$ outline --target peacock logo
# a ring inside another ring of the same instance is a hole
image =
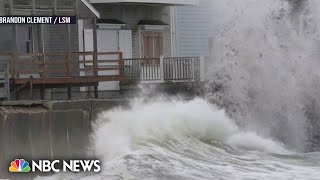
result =
[[[11,162],[11,166],[9,167],[9,171],[12,172],[19,172],[26,173],[31,171],[29,170],[31,170],[28,162],[23,159],[14,159],[16,160]]]

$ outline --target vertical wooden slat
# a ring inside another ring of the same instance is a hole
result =
[[[93,61],[93,67],[94,77],[97,77],[98,76],[98,72],[97,51],[98,50],[97,45],[97,18],[93,18],[93,44],[94,48]],[[94,97],[97,98],[98,98],[98,87],[96,84],[94,87]]]
[[[124,69],[124,63],[122,51],[121,53],[120,51],[118,57],[119,55],[119,67],[120,65],[119,70],[119,74],[120,76],[124,75],[124,71],[123,73]]]
[[[182,79],[182,59],[179,59],[179,75],[178,79]]]
[[[11,55],[12,59],[12,77],[14,78],[18,77],[16,75],[16,55],[14,53]]]
[[[42,53],[42,68],[43,76],[46,77],[47,77],[47,70],[45,57],[45,53]]]
[[[151,78],[151,70],[152,64],[152,60],[149,59],[148,68],[148,74],[146,78],[149,79]],[[151,61],[151,62],[150,63],[150,61]]]
[[[65,57],[65,64],[66,72],[66,76],[71,76],[70,69],[70,53],[67,53]]]
[[[30,99],[33,100],[33,76],[30,76]]]
[[[68,85],[68,89],[67,87],[68,91],[68,98],[69,100],[72,99],[72,85]]]

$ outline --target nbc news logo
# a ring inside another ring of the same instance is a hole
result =
[[[10,172],[22,172],[27,173],[25,172],[30,172],[30,167],[28,162],[23,159],[16,159],[16,160],[11,162],[9,169]]]
[[[40,172],[68,172],[66,171],[75,172],[100,172],[101,169],[100,164],[100,160],[72,160],[68,161],[52,160],[54,161],[47,160],[31,161],[31,166],[26,160],[22,159],[16,159],[10,163],[9,171],[14,173],[18,172],[22,173],[35,172],[39,171]]]

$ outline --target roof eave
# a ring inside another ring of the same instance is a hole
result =
[[[91,3],[86,0],[81,0],[81,1],[94,15],[98,18],[100,18],[100,14],[97,9],[93,7]]]
[[[199,0],[165,0],[90,0],[90,3],[124,3],[134,3],[151,4],[158,4],[175,5],[199,5]]]

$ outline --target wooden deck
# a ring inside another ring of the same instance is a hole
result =
[[[195,83],[199,84],[200,81],[204,81],[204,58],[198,57],[171,57],[127,59],[122,59],[122,52],[101,52],[97,53],[91,52],[48,52],[44,53],[35,53],[31,54],[17,53],[0,53],[0,61],[4,61],[9,62],[9,69],[10,79],[7,81],[10,86],[11,93],[16,94],[24,89],[29,88],[31,100],[33,95],[33,89],[40,89],[42,98],[45,89],[58,88],[68,88],[68,97],[71,98],[72,91],[72,87],[87,87],[94,86],[95,97],[98,98],[98,86],[104,85],[100,82],[121,81],[121,86],[135,84],[140,82],[147,83],[184,83],[188,84]]]
[[[99,82],[116,81],[120,81],[122,78],[122,73],[123,61],[121,52],[103,52],[99,53],[89,52],[70,52],[66,53],[58,52],[47,52],[45,53],[35,53],[31,54],[21,53],[0,53],[0,59],[3,60],[8,61],[10,65],[10,81],[13,91],[18,91],[28,86],[31,92],[33,88],[39,88],[43,89],[47,88],[62,87],[67,87],[69,92],[73,86],[94,86],[96,98],[98,94],[97,89]]]
[[[67,84],[68,85],[72,85],[83,84],[83,86],[86,86],[88,84],[103,82],[108,81],[119,81],[122,79],[121,76],[99,76],[97,77],[57,77],[49,78],[51,77],[45,78],[46,77],[36,78],[32,79],[32,83],[35,85],[39,84],[44,85],[63,85]],[[10,80],[12,84],[20,85],[28,83],[31,81],[31,78],[11,78]]]

